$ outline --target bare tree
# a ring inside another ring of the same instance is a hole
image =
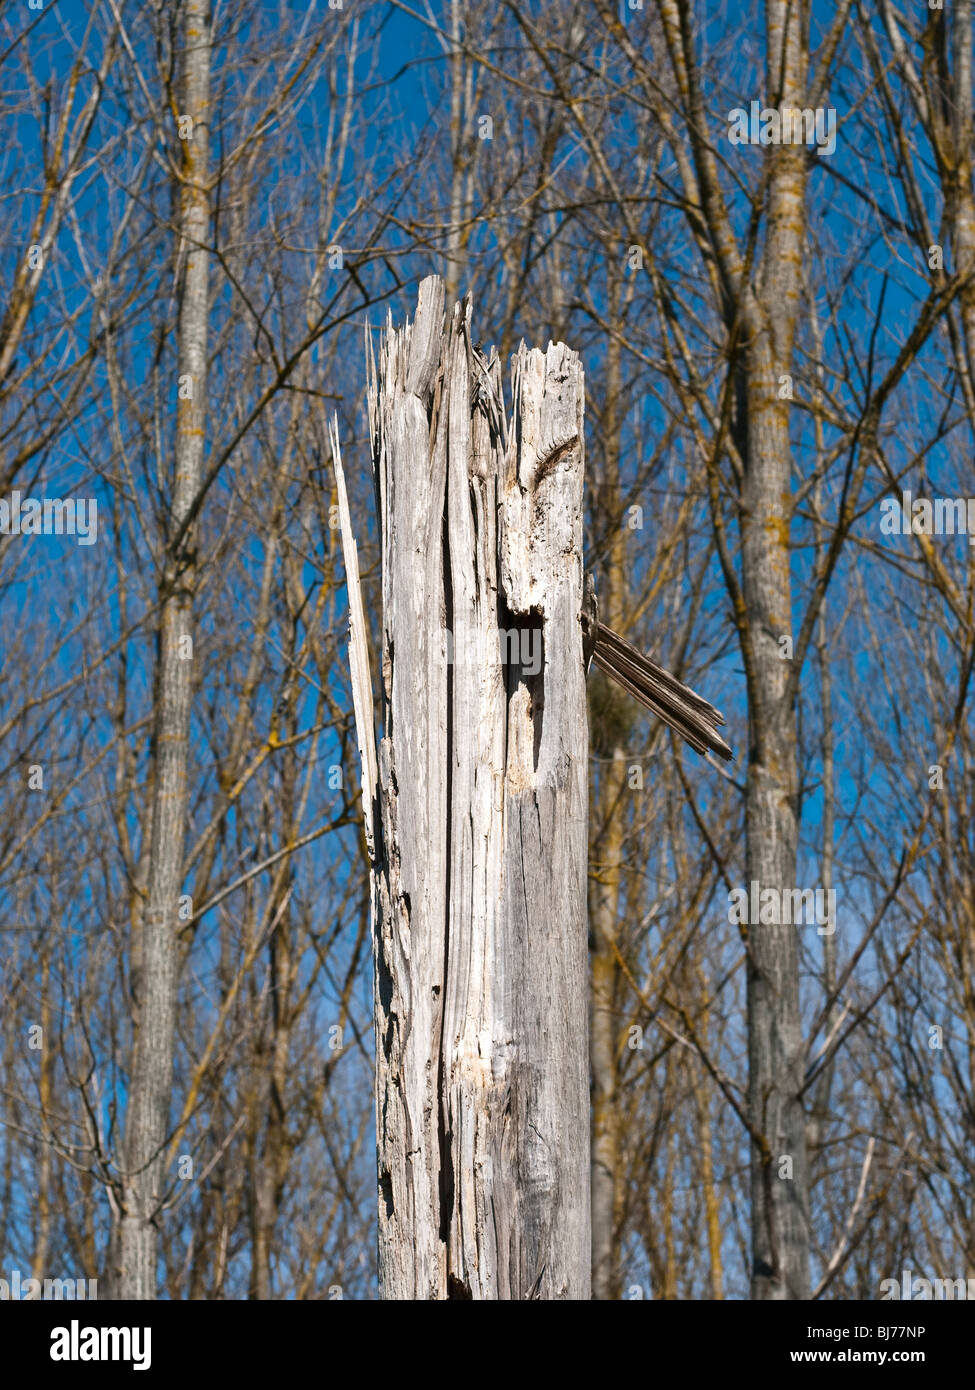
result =
[[[181,153],[177,262],[181,281],[178,335],[179,379],[173,486],[165,556],[160,577],[158,655],[154,679],[154,779],[142,937],[143,986],[140,993],[124,1151],[126,1166],[120,1204],[117,1291],[120,1299],[149,1299],[155,1296],[158,1215],[171,1093],[177,993],[177,930],[187,812],[194,626],[193,603],[197,578],[191,510],[201,485],[206,423],[210,257],[209,144],[210,33],[208,0],[187,0],[182,14]]]

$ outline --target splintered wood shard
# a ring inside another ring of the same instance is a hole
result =
[[[734,759],[734,753],[716,727],[725,723],[724,717],[716,708],[605,625],[597,622],[592,660],[698,752],[714,751],[726,760]]]
[[[586,876],[588,735],[580,623],[583,485],[583,375],[578,356],[562,345],[519,350],[512,360],[512,419],[506,414],[500,364],[472,348],[470,300],[445,317],[444,285],[435,276],[421,282],[414,322],[383,330],[377,365],[368,354],[368,397],[382,563],[382,734],[375,766],[378,785],[373,865],[380,1283],[383,1297],[421,1299],[588,1299],[590,1262]],[[355,716],[372,721],[365,692],[360,692]],[[352,660],[357,680],[369,681],[361,652]]]

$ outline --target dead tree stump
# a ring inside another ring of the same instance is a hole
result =
[[[378,368],[369,353],[369,415],[381,538],[383,731],[376,758],[364,621],[337,442],[333,435],[350,589],[353,668],[373,890],[380,1286],[385,1299],[589,1299],[590,1290],[588,991],[586,894],[588,734],[582,644],[583,372],[577,355],[560,343],[542,351],[521,346],[512,361],[510,422],[503,405],[500,364],[471,348],[469,300],[445,320],[443,284],[434,276],[421,283],[415,322],[383,331]]]

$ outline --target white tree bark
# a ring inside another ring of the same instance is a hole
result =
[[[577,356],[563,345],[518,352],[513,359],[513,421],[503,419],[499,363],[486,375],[470,348],[470,305],[459,305],[445,326],[443,285],[433,277],[421,283],[415,322],[383,335],[378,373],[371,363],[369,405],[381,531],[383,732],[375,775],[363,759],[367,830],[375,807],[374,914],[380,1284],[386,1299],[588,1299],[590,1258],[586,883],[588,736],[580,616],[582,589],[583,373]],[[353,656],[362,746],[373,738],[362,656],[354,643]]]

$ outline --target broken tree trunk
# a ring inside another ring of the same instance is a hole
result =
[[[350,588],[351,646],[368,842],[373,857],[380,1286],[385,1299],[588,1299],[590,1288],[589,1117],[586,882],[588,737],[580,613],[582,589],[583,376],[578,356],[562,345],[520,350],[512,360],[513,419],[505,419],[499,362],[488,364],[471,348],[468,300],[445,321],[443,284],[434,276],[421,283],[415,322],[383,333],[378,371],[370,356],[369,411],[381,538],[383,735],[375,758],[363,611],[336,436],[333,443]]]

